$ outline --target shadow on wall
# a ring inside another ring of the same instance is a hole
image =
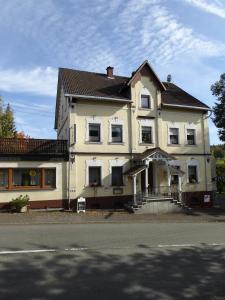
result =
[[[188,248],[168,250],[155,250],[145,245],[139,245],[134,254],[131,250],[105,250],[106,255],[99,251],[71,252],[62,252],[37,255],[16,255],[8,257],[0,256],[0,289],[1,299],[94,299],[113,299],[134,300],[157,299],[218,299],[224,299],[225,295],[224,277],[225,271],[225,254],[224,249],[204,247],[200,248]]]

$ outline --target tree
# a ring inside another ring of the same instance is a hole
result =
[[[15,124],[13,111],[10,106],[9,103],[5,108],[3,99],[0,96],[0,138],[14,138],[16,135],[16,129]]]
[[[9,138],[14,138],[16,135],[16,130],[14,118],[13,112],[9,104],[8,103],[6,108],[7,109],[5,109],[1,119],[2,119],[2,125],[1,123],[2,131],[2,137]]]
[[[217,102],[216,102],[214,107],[212,108],[214,109],[213,118],[212,118],[214,123],[219,130],[218,131],[219,137],[221,141],[225,142],[225,73],[220,76],[220,80],[214,83],[211,87],[212,94],[217,97]]]

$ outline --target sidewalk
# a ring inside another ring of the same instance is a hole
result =
[[[203,222],[225,222],[225,211],[219,209],[214,208],[210,209],[203,209],[205,210],[196,209],[189,213],[184,213],[162,214],[158,215],[146,214],[130,214],[124,211],[116,212],[118,211],[89,211],[84,214],[79,214],[72,212],[31,211],[28,213],[0,213],[0,225],[10,225],[37,224],[74,224],[97,223],[128,223],[141,222],[164,223],[169,222],[174,223],[187,222],[185,223],[192,222],[200,223]]]

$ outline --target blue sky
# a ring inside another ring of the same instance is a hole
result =
[[[110,1],[104,0],[38,0],[0,0],[0,93],[6,102],[10,102],[14,110],[18,129],[23,131],[32,137],[47,138],[55,138],[54,123],[54,115],[57,74],[57,67],[67,67],[99,72],[105,72],[106,66],[110,65],[114,66],[116,74],[129,75],[147,58],[163,81],[170,72],[174,82],[207,104],[212,106],[215,100],[210,91],[210,85],[219,79],[220,74],[225,72],[225,0],[114,0]],[[210,120],[210,135],[211,143],[218,143],[217,131]]]

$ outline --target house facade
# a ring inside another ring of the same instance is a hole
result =
[[[30,208],[71,208],[76,207],[77,198],[85,197],[87,208],[120,208],[129,203],[134,206],[145,198],[162,203],[165,198],[172,199],[188,205],[196,204],[203,205],[205,197],[212,200],[212,183],[208,125],[208,117],[209,107],[171,82],[162,82],[146,60],[130,77],[115,76],[112,67],[108,67],[105,74],[59,68],[55,116],[55,128],[57,132],[57,140],[40,140],[30,139],[26,140],[0,139],[0,208],[7,208],[11,200],[21,195],[30,195]]]
[[[138,199],[144,194],[171,195],[175,192],[179,195],[179,200],[188,204],[195,203],[202,204],[205,196],[212,198],[211,164],[208,125],[208,117],[209,107],[171,82],[162,82],[146,60],[130,77],[114,76],[112,67],[107,67],[107,72],[103,74],[67,69],[59,69],[58,86],[55,119],[55,127],[58,139],[69,139],[69,178],[68,201],[71,206],[74,200],[80,197],[86,198],[88,208],[98,208],[121,207],[130,200]]]

